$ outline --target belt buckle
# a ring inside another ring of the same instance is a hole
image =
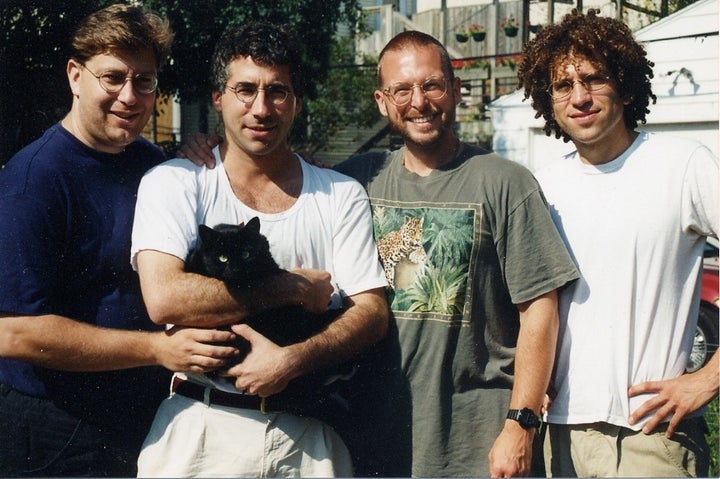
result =
[[[266,399],[265,397],[261,397],[260,404],[260,412],[263,414],[267,414],[266,403]]]

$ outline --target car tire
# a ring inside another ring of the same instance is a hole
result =
[[[692,349],[686,370],[688,372],[695,372],[707,363],[718,348],[718,333],[719,311],[717,307],[701,302],[696,331]]]

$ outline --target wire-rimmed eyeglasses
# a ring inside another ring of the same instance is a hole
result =
[[[391,102],[397,106],[401,106],[405,105],[411,101],[415,87],[419,87],[428,100],[438,100],[445,96],[447,92],[447,86],[448,82],[444,77],[432,77],[428,78],[421,83],[397,83],[387,87],[381,91],[389,98]]]
[[[137,93],[145,95],[154,92],[158,85],[158,77],[154,74],[144,73],[140,73],[133,76],[126,76],[122,73],[109,71],[99,74],[95,73],[84,64],[82,65],[87,71],[97,79],[102,89],[108,93],[114,94],[120,92],[127,82],[131,80],[133,87]]]
[[[553,82],[547,90],[553,100],[558,101],[563,100],[570,96],[576,83],[580,83],[586,91],[591,92],[597,91],[608,85],[610,81],[610,76],[600,73],[593,73],[585,76],[584,78],[576,80],[561,80]]]
[[[265,99],[270,101],[273,105],[278,106],[284,103],[291,93],[290,89],[283,85],[275,84],[268,85],[264,88],[259,88],[256,84],[250,83],[239,83],[234,86],[226,86],[226,88],[234,93],[238,100],[247,105],[251,104],[256,98],[260,91],[264,92]]]

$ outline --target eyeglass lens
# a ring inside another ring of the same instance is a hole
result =
[[[124,73],[116,72],[106,72],[99,74],[94,73],[84,65],[85,69],[98,79],[100,85],[107,93],[117,93],[121,91],[127,81],[131,81],[134,88],[139,94],[149,94],[156,90],[158,83],[157,76],[143,73],[128,77]]]
[[[427,99],[432,100],[436,100],[441,98],[446,94],[447,88],[447,82],[444,78],[436,77],[430,77],[421,84],[415,83],[414,84],[406,83],[394,84],[384,90],[396,105],[404,105],[411,101],[414,88],[418,85]]]
[[[256,98],[260,91],[264,92],[265,99],[269,101],[276,106],[284,103],[290,94],[290,92],[288,88],[282,85],[269,85],[265,88],[260,88],[256,85],[251,83],[240,83],[232,87],[227,88],[234,92],[239,101],[248,104],[252,103]]]
[[[570,95],[576,83],[580,83],[587,91],[591,92],[599,90],[604,87],[609,83],[609,76],[598,74],[590,74],[582,79],[574,80],[564,80],[553,82],[549,90],[551,96],[555,99],[562,99]]]

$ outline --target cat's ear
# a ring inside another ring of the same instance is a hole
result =
[[[246,223],[245,228],[252,232],[259,234],[260,230],[260,222],[258,217],[254,217]]]
[[[213,241],[216,236],[216,231],[204,224],[200,224],[198,232],[202,243],[209,244]]]

